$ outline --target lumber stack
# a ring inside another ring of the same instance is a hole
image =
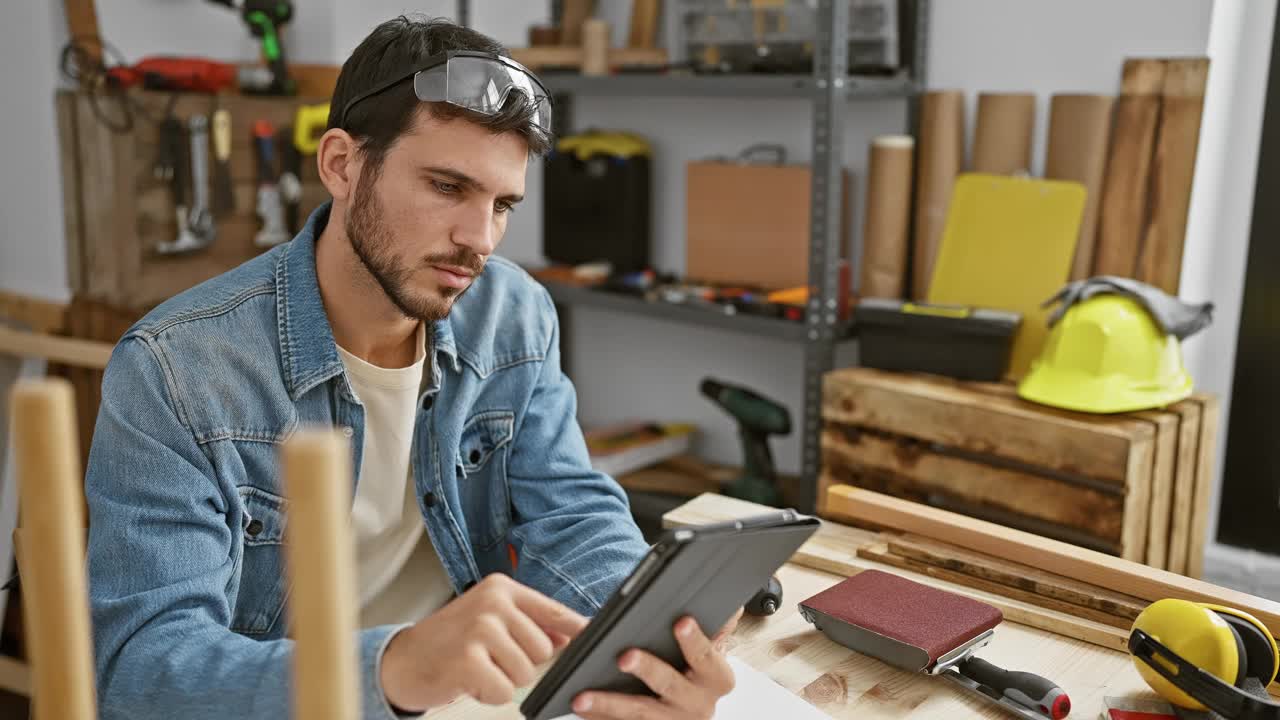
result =
[[[819,513],[826,514],[826,488],[838,484],[847,484],[939,507],[1197,578],[1201,572],[1218,412],[1216,399],[1200,395],[1164,409],[1114,415],[1097,415],[1062,411],[1022,401],[1010,385],[956,382],[942,378],[851,368],[830,372],[824,382],[822,451],[823,468],[819,483]]]

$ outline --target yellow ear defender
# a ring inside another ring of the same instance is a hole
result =
[[[1280,674],[1280,649],[1266,626],[1247,613],[1227,607],[1175,599],[1163,599],[1151,604],[1134,621],[1128,645],[1138,671],[1152,688],[1172,704],[1192,710],[1212,710],[1229,719],[1238,718],[1280,720],[1280,705],[1244,691],[1248,679],[1256,679],[1264,689]]]

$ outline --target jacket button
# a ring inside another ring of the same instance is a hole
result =
[[[434,507],[437,501],[436,495],[432,492],[428,492],[423,495],[422,500],[425,507],[429,508]]]
[[[251,537],[256,537],[263,531],[263,523],[257,519],[251,520],[246,529],[246,533]]]
[[[480,461],[481,457],[481,453],[479,449],[474,449],[470,452],[469,459],[472,464],[476,464]]]
[[[426,395],[422,402],[422,408],[425,410],[430,410],[433,405],[433,395]]]

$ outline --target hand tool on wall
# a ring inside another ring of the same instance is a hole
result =
[[[224,108],[218,108],[212,115],[212,137],[215,163],[214,168],[214,186],[212,202],[212,210],[215,218],[222,218],[234,211],[235,203],[229,161],[231,150],[231,114]]]
[[[281,170],[278,182],[279,191],[284,207],[285,215],[284,226],[291,235],[298,231],[299,207],[302,191],[300,179],[301,167],[301,155],[294,142],[294,129],[290,126],[285,126],[276,134],[281,151]]]
[[[270,73],[270,82],[263,87],[241,87],[247,92],[278,95],[292,95],[297,87],[294,80],[289,77],[283,44],[279,32],[292,17],[294,8],[291,0],[209,0],[212,2],[238,10],[253,36],[261,39],[262,56],[266,59]]]
[[[208,117],[203,115],[192,115],[188,121],[190,143],[193,197],[189,220],[191,230],[205,247],[213,243],[216,236],[216,228],[210,204],[210,178],[208,168]]]
[[[274,132],[271,123],[265,120],[259,120],[254,123],[253,137],[258,175],[258,183],[256,211],[262,224],[254,239],[255,246],[269,248],[287,241],[290,237],[285,226],[284,211],[274,166],[275,155],[273,138]]]
[[[320,136],[326,131],[330,107],[329,103],[300,105],[295,114],[293,130],[293,143],[302,154],[310,155],[316,153]]]
[[[189,217],[188,192],[189,164],[186,145],[186,130],[180,120],[170,114],[161,123],[159,133],[159,150],[154,172],[158,179],[169,183],[174,209],[177,231],[174,241],[157,243],[156,252],[165,255],[180,254],[197,250],[201,247],[200,239],[188,227]]]
[[[728,485],[726,494],[767,505],[775,505],[779,499],[775,467],[768,441],[770,435],[785,435],[791,432],[791,416],[785,406],[748,389],[707,378],[701,382],[701,392],[737,420],[744,453],[743,474]]]

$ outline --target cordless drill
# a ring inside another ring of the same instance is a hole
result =
[[[262,53],[267,62],[271,78],[265,85],[248,87],[251,91],[270,95],[292,95],[295,91],[295,83],[288,73],[280,30],[293,17],[293,0],[209,0],[212,2],[238,10],[253,36],[261,39]]]
[[[768,441],[770,435],[788,435],[791,431],[791,417],[785,406],[745,388],[706,378],[701,383],[700,391],[727,412],[737,421],[744,454],[743,473],[726,487],[726,494],[766,505],[777,505],[779,498],[775,467]]]

